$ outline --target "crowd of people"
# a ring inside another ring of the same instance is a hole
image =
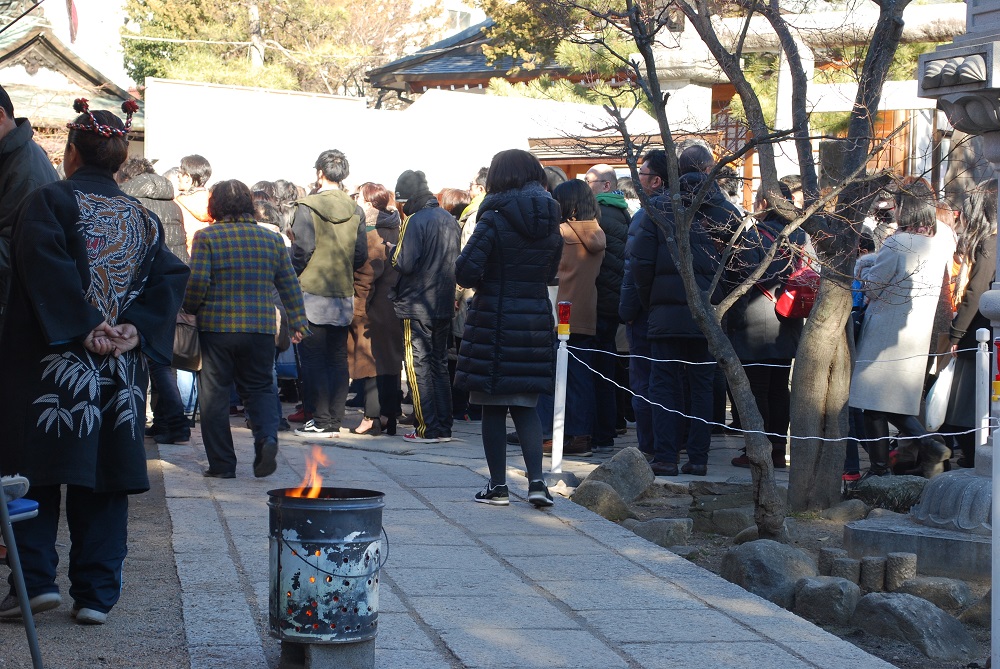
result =
[[[41,513],[17,527],[33,611],[58,607],[55,543],[63,484],[72,541],[69,572],[75,616],[80,623],[102,623],[117,600],[126,545],[127,495],[148,490],[142,436],[164,443],[187,443],[196,394],[208,466],[203,476],[230,479],[238,475],[229,414],[240,403],[254,438],[253,475],[264,478],[276,471],[280,432],[295,421],[298,436],[326,440],[341,433],[352,381],[364,419],[350,431],[360,435],[397,434],[414,443],[449,442],[455,421],[480,420],[489,480],[475,502],[507,505],[506,446],[520,445],[529,481],[528,501],[540,507],[553,504],[542,475],[542,455],[551,453],[556,349],[556,303],[571,302],[564,454],[578,458],[609,451],[633,423],[640,448],[657,476],[706,475],[712,432],[725,427],[726,386],[685,286],[693,280],[709,307],[768,260],[767,266],[722,321],[747,376],[771,442],[773,467],[786,467],[790,374],[804,320],[776,312],[775,303],[793,272],[811,260],[809,237],[800,229],[786,234],[784,217],[759,193],[752,213],[742,210],[738,177],[699,142],[684,144],[676,155],[680,204],[670,196],[671,159],[662,149],[643,155],[635,182],[603,163],[576,179],[518,149],[500,152],[463,187],[432,192],[424,172],[405,169],[392,186],[351,178],[348,156],[337,150],[321,151],[313,166],[316,178],[308,190],[286,181],[216,181],[207,158],[190,154],[160,176],[146,159],[127,158],[128,120],[78,101],[59,177],[0,87],[0,300],[2,311],[0,410],[9,435],[0,445],[0,473],[24,473]],[[859,346],[850,394],[853,446],[845,462],[845,481],[860,479],[858,444],[868,450],[872,475],[911,469],[930,477],[947,467],[952,450],[961,451],[960,466],[972,466],[975,442],[965,433],[949,443],[925,429],[918,416],[934,353],[956,356],[958,372],[945,427],[959,433],[974,425],[970,338],[984,321],[977,304],[994,277],[997,195],[995,181],[977,189],[956,221],[923,179],[896,183],[863,235],[855,282],[855,323]],[[302,405],[285,418],[278,392],[275,356],[296,345]],[[178,319],[196,322],[202,360],[197,379],[174,364],[172,335]],[[676,261],[675,215],[678,203],[694,212],[689,236],[693,277],[684,276]],[[801,190],[795,179],[785,179],[780,196],[801,209]],[[156,392],[151,426],[144,425],[147,383]],[[0,604],[0,618],[20,615],[13,593]],[[414,411],[403,414],[403,373]],[[745,452],[731,464],[750,466]]]

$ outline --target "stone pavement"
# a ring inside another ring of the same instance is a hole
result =
[[[251,476],[252,441],[240,418],[233,423],[240,463],[235,480],[202,478],[205,461],[197,429],[190,446],[160,446],[176,564],[181,586],[184,622],[192,669],[278,667],[279,642],[268,635],[268,489],[296,486],[303,477],[305,456],[317,442],[332,462],[323,472],[324,485],[373,489],[385,492],[384,526],[390,545],[387,564],[381,571],[376,665],[385,669],[572,667],[576,669],[743,668],[754,665],[770,669],[891,667],[848,643],[559,496],[551,510],[537,510],[525,501],[527,482],[516,469],[522,464],[515,448],[509,452],[511,506],[497,507],[474,503],[471,496],[485,484],[486,471],[476,422],[456,425],[454,442],[439,444],[408,444],[400,437],[363,437],[343,433],[337,440],[314,440],[282,434],[278,472],[263,481]],[[727,465],[742,443],[738,437],[716,437],[709,478],[722,479],[747,472]],[[569,460],[565,467],[583,476],[596,465],[586,460]],[[357,424],[361,414],[349,414],[348,425]],[[618,445],[635,443],[627,436]]]

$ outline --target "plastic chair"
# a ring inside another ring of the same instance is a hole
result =
[[[0,500],[7,503],[0,503],[0,532],[6,545],[8,563],[13,573],[15,589],[21,610],[31,656],[33,669],[43,669],[42,661],[37,636],[13,531],[12,523],[32,518],[38,515],[38,505],[37,501],[20,498],[7,502],[5,495],[0,487]]]

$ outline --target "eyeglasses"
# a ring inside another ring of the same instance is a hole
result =
[[[652,177],[657,176],[655,173],[638,171],[638,176],[641,177],[645,176],[648,177]]]
[[[585,179],[585,181],[588,185],[590,184],[602,182],[606,183],[610,183],[610,181],[608,180],[594,179]]]

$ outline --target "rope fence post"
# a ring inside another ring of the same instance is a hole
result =
[[[978,429],[975,436],[975,448],[987,446],[989,433],[991,388],[990,375],[990,356],[989,343],[991,336],[990,330],[986,328],[979,328],[976,333],[976,337],[978,344],[976,355],[976,385],[975,404]]]
[[[569,352],[567,343],[570,336],[570,324],[571,301],[560,301],[557,306],[557,336],[559,342],[556,355],[556,370],[553,413],[551,465],[550,471],[546,476],[546,484],[550,486],[562,481],[569,486],[574,486],[578,483],[574,474],[562,472],[563,451],[565,426],[566,396]]]

